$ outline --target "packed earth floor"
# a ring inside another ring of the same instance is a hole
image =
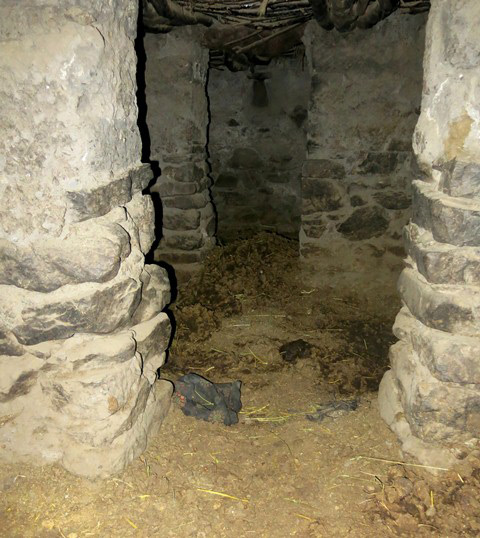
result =
[[[11,538],[150,537],[287,537],[478,536],[480,532],[480,464],[472,454],[455,470],[425,469],[400,453],[397,441],[378,414],[376,391],[383,372],[388,368],[388,348],[394,340],[390,330],[399,306],[397,299],[367,298],[347,287],[330,288],[328,275],[320,275],[298,261],[296,243],[270,234],[263,234],[214,249],[201,272],[179,285],[178,295],[171,309],[177,325],[167,364],[160,375],[173,382],[184,373],[194,372],[216,382],[242,380],[242,407],[239,423],[229,427],[217,422],[204,422],[183,414],[174,395],[171,412],[145,452],[120,475],[106,480],[91,481],[71,475],[58,466],[0,465],[0,535]],[[323,417],[317,410],[347,401],[344,411],[329,411]]]

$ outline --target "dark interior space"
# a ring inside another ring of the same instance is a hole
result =
[[[29,2],[0,3],[0,535],[11,537],[263,537],[478,536],[480,476],[480,106],[477,93],[480,79],[480,4],[475,0],[223,0],[180,0]]]

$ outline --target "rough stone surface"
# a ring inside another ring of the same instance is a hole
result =
[[[319,179],[305,178],[303,181],[303,189],[302,194],[303,198],[302,211],[302,215],[307,215],[312,213],[316,213],[320,211],[330,212],[339,209],[343,206],[343,194],[342,189],[338,184],[326,179]]]
[[[0,458],[8,461],[59,462],[70,471],[93,478],[119,472],[146,447],[148,435],[158,428],[169,407],[171,384],[157,381],[157,369],[163,364],[170,337],[170,321],[162,311],[171,296],[164,269],[144,267],[144,257],[153,242],[154,216],[152,200],[141,193],[153,177],[151,166],[140,163],[140,138],[137,126],[135,74],[137,61],[133,46],[137,25],[137,4],[124,0],[102,3],[92,0],[58,3],[47,1],[35,6],[23,1],[2,3],[0,11],[0,195],[3,204],[0,219]]]
[[[406,268],[401,274],[398,285],[401,296],[411,312],[423,323],[435,329],[471,336],[476,336],[480,330],[480,289],[475,287],[459,286],[442,286],[428,283],[414,268]]]
[[[403,307],[397,316],[393,329],[395,335],[400,339],[408,342],[420,360],[439,381],[464,384],[480,384],[480,371],[479,367],[480,347],[480,338],[454,334],[430,328],[419,321],[411,314],[407,307]]]
[[[449,196],[471,198],[476,198],[480,197],[480,163],[466,163],[453,159],[444,166],[440,182],[440,189]]]
[[[414,201],[413,222],[431,231],[434,239],[440,242],[461,246],[480,246],[480,201],[467,199],[449,197],[437,190],[434,185],[421,181],[413,182]]]
[[[448,244],[435,241],[431,233],[411,223],[406,228],[404,234],[408,252],[415,262],[418,270],[432,284],[464,284],[476,286],[480,286],[480,247],[465,247],[459,248]]]
[[[47,237],[41,241],[17,244],[5,239],[0,241],[0,284],[12,285],[32,291],[49,292],[67,284],[76,284],[86,282],[105,282],[115,277],[119,270],[121,263],[130,253],[129,235],[118,225],[106,223],[101,224],[91,220],[81,226],[77,225],[72,226],[65,238]]]
[[[169,277],[165,268],[152,264],[145,265],[145,266],[140,278],[142,285],[142,296],[141,301],[133,316],[132,321],[136,324],[150,319],[163,310],[169,303],[171,298]]]
[[[173,209],[165,213],[163,217],[163,227],[169,230],[177,230],[181,231],[186,230],[197,230],[200,224],[200,211],[196,209],[186,210],[175,210]]]
[[[151,142],[150,158],[159,162],[161,173],[154,185],[150,187],[150,192],[160,194],[161,206],[156,212],[161,214],[161,224],[164,230],[162,239],[157,246],[158,253],[154,258],[165,260],[170,259],[169,252],[179,250],[190,251],[210,248],[215,243],[207,239],[212,236],[210,219],[200,217],[208,209],[211,199],[209,188],[211,183],[208,171],[206,147],[207,143],[208,107],[206,88],[208,61],[208,51],[200,46],[201,28],[189,26],[177,29],[167,35],[147,34],[144,41],[147,57],[146,74],[147,120]]]
[[[454,159],[467,163],[480,163],[480,147],[478,143],[478,133],[480,129],[480,117],[478,113],[478,92],[480,76],[478,66],[478,30],[473,22],[480,20],[480,4],[474,0],[459,0],[454,3],[448,0],[436,0],[434,9],[429,12],[426,41],[426,52],[424,62],[424,77],[425,81],[422,102],[422,111],[416,129],[414,139],[415,150],[422,167],[428,174],[433,175],[437,166]]]
[[[392,366],[392,372],[399,383],[402,405],[413,433],[419,437],[435,442],[453,446],[459,443],[472,441],[480,423],[480,393],[477,388],[465,384],[447,383],[438,381],[420,361],[409,345],[403,342],[399,342],[390,349],[390,358]]]
[[[410,257],[399,281],[399,289],[404,305],[395,322],[394,331],[399,340],[390,350],[392,370],[386,373],[380,386],[379,401],[382,416],[399,437],[403,450],[417,457],[423,464],[450,467],[456,463],[454,455],[475,448],[480,440],[480,261],[479,250],[480,218],[478,165],[480,154],[478,139],[480,112],[478,94],[478,83],[480,79],[480,45],[477,21],[480,15],[480,4],[474,0],[463,0],[453,3],[446,0],[432,2],[428,23],[424,64],[425,68],[421,115],[415,132],[414,147],[426,177],[414,183],[413,220],[404,232]]]
[[[370,30],[345,33],[326,32],[316,24],[308,24],[304,38],[311,78],[310,98],[306,123],[307,137],[307,153],[302,172],[302,205],[300,247],[301,255],[321,270],[337,274],[339,265],[348,269],[343,272],[350,286],[352,276],[365,289],[372,289],[372,293],[395,293],[393,282],[401,270],[401,230],[411,216],[411,183],[416,173],[411,140],[417,119],[421,95],[425,16],[405,17],[396,12]],[[371,277],[371,269],[375,270],[375,283]]]
[[[351,240],[362,240],[382,235],[388,227],[388,221],[383,212],[380,208],[374,206],[372,207],[364,207],[356,209],[354,211],[343,223],[338,226],[338,231]]]
[[[379,394],[378,398],[381,416],[398,437],[400,439],[402,451],[415,457],[421,464],[430,466],[447,467],[453,466],[457,461],[454,455],[445,447],[441,447],[437,443],[422,439],[414,434],[409,423],[405,417],[404,409],[401,400],[401,391],[392,370],[386,372],[379,386]]]
[[[225,70],[210,69],[208,84],[211,119],[209,130],[209,151],[212,168],[211,174],[213,179],[212,194],[218,214],[218,232],[220,239],[226,240],[238,237],[238,234],[267,229],[296,238],[300,227],[301,199],[301,168],[306,154],[306,120],[310,86],[310,74],[304,65],[303,57],[273,59],[268,66],[257,67],[256,71],[266,78],[263,82],[253,79],[248,71],[232,72]],[[257,105],[256,96],[260,87],[266,96],[261,107]]]

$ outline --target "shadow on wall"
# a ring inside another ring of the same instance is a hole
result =
[[[266,66],[257,66],[249,71],[234,72],[212,68],[209,75],[207,91],[209,96],[211,118],[209,144],[213,181],[212,194],[218,213],[218,236],[220,241],[227,242],[240,236],[245,237],[260,231],[273,231],[287,237],[297,239],[300,227],[301,199],[301,169],[306,155],[306,121],[311,82],[309,69],[305,62],[302,50],[297,56],[274,59]]]
[[[137,99],[138,113],[137,125],[140,133],[142,144],[141,162],[150,164],[154,177],[143,193],[150,195],[153,202],[155,214],[155,239],[149,252],[146,256],[146,263],[154,263],[153,255],[159,243],[162,236],[162,229],[163,213],[161,200],[159,194],[150,191],[150,187],[155,184],[161,174],[161,171],[158,160],[150,160],[151,146],[151,141],[150,134],[147,122],[147,112],[148,108],[146,96],[146,86],[145,73],[147,60],[144,43],[145,33],[143,18],[142,4],[140,2],[137,24],[137,35],[134,46],[137,57],[137,69],[136,74],[137,90],[136,95]],[[165,268],[168,270],[173,292],[174,276],[173,268],[165,264]]]

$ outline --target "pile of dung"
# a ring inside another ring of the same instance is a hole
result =
[[[196,341],[205,340],[219,325],[220,319],[242,313],[246,307],[264,306],[274,301],[278,302],[279,295],[288,293],[291,286],[291,273],[298,263],[298,243],[272,233],[262,232],[248,239],[237,240],[226,246],[215,247],[205,259],[202,269],[180,288],[177,302],[172,309],[177,322],[177,339],[186,339]]]
[[[476,537],[480,535],[480,503],[478,494],[480,490],[480,461],[477,453],[473,453],[454,471],[441,470],[437,477],[420,466],[410,468],[401,464],[391,467],[386,477],[378,480],[377,491],[371,493],[371,503],[367,504],[369,515],[373,520],[378,519],[400,536],[415,536]]]

